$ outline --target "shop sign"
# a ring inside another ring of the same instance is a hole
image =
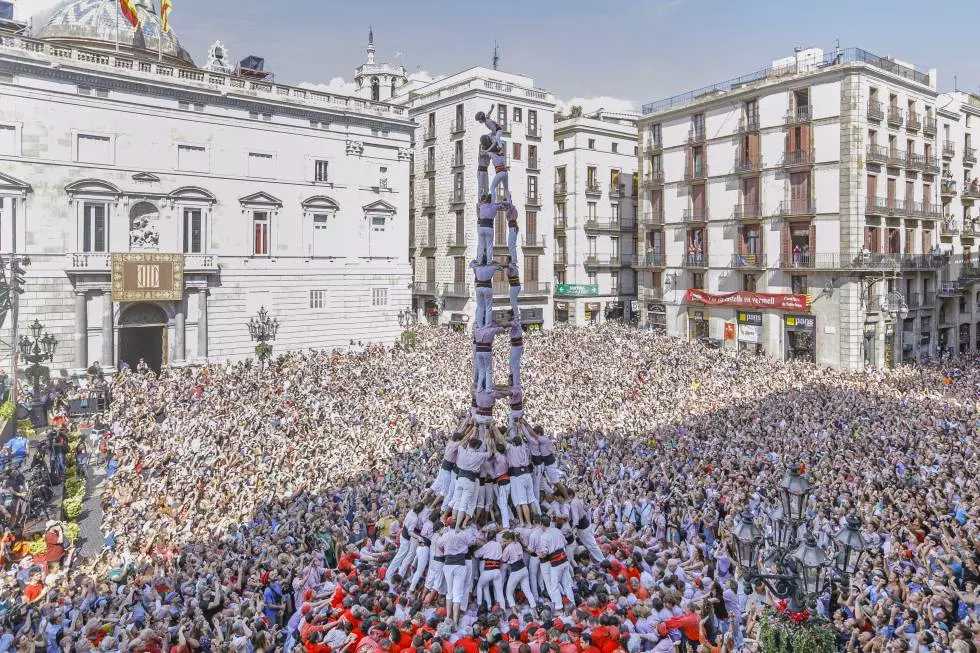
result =
[[[762,327],[757,325],[739,323],[738,326],[738,340],[743,342],[756,343],[762,343]]]
[[[736,316],[738,324],[761,326],[762,324],[762,313],[754,312],[739,311]]]
[[[744,291],[739,291],[727,293],[711,293],[696,289],[688,289],[685,294],[685,302],[701,304],[712,306],[725,306],[733,308],[768,309],[802,311],[808,310],[807,296],[802,294],[766,293],[759,293]]]
[[[787,327],[803,330],[815,330],[815,316],[797,315],[788,315],[785,319],[785,323]]]
[[[183,295],[184,256],[179,254],[141,253],[113,253],[111,257],[111,292],[113,301],[139,301],[180,300]]]

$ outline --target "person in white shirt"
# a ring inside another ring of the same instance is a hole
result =
[[[470,267],[474,270],[476,301],[476,309],[474,321],[474,327],[480,327],[492,324],[493,293],[492,280],[494,274],[504,267],[495,261],[490,262],[485,265],[481,265],[475,260],[470,262]]]
[[[589,512],[582,499],[576,496],[574,490],[570,488],[565,488],[565,492],[569,497],[569,514],[570,522],[576,530],[578,540],[587,551],[595,562],[600,563],[605,560],[605,556],[599,548],[595,538],[594,529]]]
[[[472,516],[476,506],[476,495],[478,472],[489,456],[484,440],[479,437],[470,437],[465,447],[460,447],[457,456],[457,478],[453,501],[454,512],[453,517],[457,528],[464,526]]]
[[[386,569],[384,579],[391,585],[391,578],[393,571],[399,569],[402,563],[410,554],[414,555],[414,551],[410,551],[414,545],[411,536],[411,532],[415,527],[418,521],[418,513],[424,506],[419,504],[408,511],[402,522],[402,527],[400,533],[400,537],[399,546],[393,559]]]
[[[496,144],[488,151],[491,162],[495,170],[495,174],[490,184],[490,196],[496,198],[498,186],[502,186],[504,190],[504,198],[508,203],[512,202],[511,194],[509,190],[509,176],[507,163],[505,146],[501,144]]]
[[[409,592],[413,594],[428,566],[430,553],[431,539],[434,529],[434,525],[432,519],[427,517],[423,522],[422,520],[414,533],[412,538],[416,540],[415,568],[409,586]]]
[[[503,588],[501,561],[503,550],[500,543],[495,539],[490,539],[475,552],[475,557],[482,562],[482,567],[477,584],[476,591],[479,606],[486,605],[489,610],[496,606],[505,607],[506,605]],[[494,601],[483,601],[488,597],[484,594],[488,584],[492,584]]]
[[[538,540],[537,552],[541,560],[541,570],[544,577],[545,585],[554,610],[561,610],[563,606],[562,599],[563,594],[570,600],[571,606],[575,604],[571,583],[571,576],[565,549],[566,541],[559,528],[552,525],[550,517],[546,513],[537,517],[544,529]]]
[[[469,590],[465,583],[466,577],[466,556],[469,546],[475,542],[475,536],[473,532],[454,527],[446,529],[441,539],[445,557],[443,570],[447,588],[446,601],[447,614],[454,623],[458,623],[464,596]]]
[[[429,565],[424,585],[429,594],[424,598],[427,604],[433,602],[437,595],[446,595],[446,586],[443,571],[445,556],[442,538],[444,529],[443,524],[440,520],[433,526],[433,534],[431,538]]]
[[[503,537],[504,545],[501,557],[502,562],[507,565],[508,574],[505,595],[505,609],[517,610],[517,602],[515,598],[515,590],[519,585],[529,605],[533,607],[531,602],[536,600],[529,581],[528,569],[524,559],[524,550],[516,534],[512,532],[506,532]]]

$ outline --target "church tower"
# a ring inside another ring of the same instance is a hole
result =
[[[354,80],[357,85],[356,96],[365,99],[386,102],[390,102],[394,96],[398,94],[400,87],[406,84],[408,80],[404,66],[397,66],[385,63],[376,63],[376,50],[374,42],[373,28],[369,28],[366,62],[355,70]]]

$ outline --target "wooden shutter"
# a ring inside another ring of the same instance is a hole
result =
[[[464,257],[454,257],[454,282],[457,284],[461,284],[466,282],[466,265]]]
[[[788,222],[784,220],[781,224],[780,229],[780,234],[782,257],[789,260],[792,254],[791,237],[791,228]]]
[[[815,261],[815,255],[817,250],[816,245],[816,238],[815,223],[812,219],[809,224],[809,233],[808,237],[809,247],[809,253],[811,257],[811,261]]]
[[[536,211],[528,211],[526,214],[526,238],[528,242],[535,242],[536,238],[537,228]]]
[[[877,176],[868,174],[867,177],[867,194],[869,205],[873,199],[877,197]]]

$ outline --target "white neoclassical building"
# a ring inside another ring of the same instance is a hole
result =
[[[340,347],[352,339],[390,342],[398,335],[398,312],[411,304],[411,270],[405,250],[409,224],[409,170],[413,127],[407,108],[360,97],[339,96],[281,84],[253,70],[234,73],[227,52],[216,43],[206,67],[197,67],[172,32],[162,35],[152,3],[140,0],[141,29],[134,30],[116,16],[118,3],[101,0],[65,0],[29,36],[10,30],[0,32],[0,254],[18,253],[32,258],[19,313],[21,327],[37,318],[59,339],[55,368],[80,368],[97,361],[107,367],[144,358],[152,364],[244,357],[254,351],[245,322],[263,305],[280,321],[276,350]]]

